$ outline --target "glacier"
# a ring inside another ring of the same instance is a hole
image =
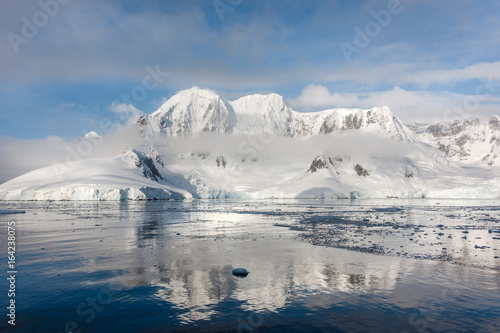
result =
[[[370,109],[331,109],[308,113],[293,111],[278,94],[244,96],[232,102],[209,90],[195,87],[180,92],[168,100],[155,112],[141,116],[123,131],[123,139],[106,157],[101,154],[50,165],[27,173],[0,185],[0,200],[159,200],[204,198],[211,199],[226,198],[249,199],[294,198],[500,198],[499,117],[484,121],[477,119],[438,124],[403,124],[388,107],[374,107]],[[111,141],[110,137],[91,132],[77,141],[94,140],[104,147]]]

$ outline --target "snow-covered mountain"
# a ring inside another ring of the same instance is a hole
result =
[[[285,103],[282,97],[276,94],[246,96],[234,101],[229,101],[208,90],[199,89],[195,87],[181,92],[167,101],[154,114],[141,116],[137,123],[143,128],[143,132],[151,135],[160,134],[179,136],[184,136],[202,132],[211,132],[233,134],[256,135],[264,134],[288,137],[308,136],[355,129],[363,132],[374,133],[400,140],[405,140],[411,138],[411,131],[394,116],[388,107],[377,107],[368,110],[356,109],[334,109],[311,113],[300,113],[289,108]]]
[[[388,107],[376,107],[369,109],[333,109],[310,113],[300,113],[289,108],[280,96],[275,94],[246,96],[234,101],[226,100],[211,91],[195,88],[182,91],[167,101],[154,113],[142,116],[127,128],[118,144],[119,150],[107,157],[93,156],[50,166],[36,170],[0,185],[0,200],[106,200],[208,198],[425,198],[500,198],[500,169],[494,165],[498,156],[498,117],[485,124],[472,122],[459,124],[429,125],[418,124],[411,126],[415,133],[392,114]],[[96,144],[115,147],[117,141],[92,133],[74,142],[79,145],[86,140]],[[480,167],[463,166],[462,162],[473,162],[479,159],[489,162]],[[469,139],[464,145],[460,139],[466,134]]]
[[[487,121],[476,119],[469,119],[439,124],[428,124],[416,123],[409,126],[416,134],[419,139],[442,151],[449,157],[457,162],[494,165],[500,165],[500,117],[495,116]]]

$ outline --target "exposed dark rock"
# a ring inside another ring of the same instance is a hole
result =
[[[141,169],[142,173],[145,177],[150,179],[156,181],[163,179],[161,175],[156,167],[152,158],[144,153],[133,150],[133,151],[137,156],[135,163],[136,166]]]
[[[365,176],[363,177],[369,176],[369,172],[360,165],[358,164],[357,163],[354,167],[354,169],[358,175],[359,176]]]
[[[210,153],[206,153],[206,152],[204,153],[198,153],[198,157],[200,157],[202,159],[207,159],[210,155]]]
[[[146,126],[147,124],[147,117],[146,115],[142,115],[137,121],[136,124],[142,126]]]
[[[445,145],[440,142],[437,142],[437,148],[442,151],[447,155],[449,156],[450,149],[449,145]]]
[[[163,168],[164,166],[164,164],[162,156],[158,154],[156,154],[155,159]]]
[[[429,126],[428,126],[425,132],[432,134],[435,137],[442,137],[448,135],[448,134],[446,131],[444,126],[440,124],[434,124]]]
[[[313,173],[317,172],[321,169],[325,169],[327,168],[327,164],[323,156],[321,155],[319,155],[313,160],[310,167],[307,172],[309,172]]]
[[[489,121],[489,127],[494,130],[500,130],[500,126],[499,119],[498,117],[492,117]]]
[[[494,163],[494,158],[495,160],[498,156],[498,154],[494,155],[488,154],[483,157],[482,161],[487,161],[488,165],[493,165]]]
[[[210,155],[210,153],[206,152],[203,152],[199,153],[193,153],[190,155],[194,157],[201,158],[203,160],[207,159]]]
[[[358,117],[359,116],[350,114],[351,115],[347,115],[344,119],[344,123],[342,129],[343,130],[359,129],[361,126],[362,122],[362,118],[358,118]]]
[[[217,157],[216,158],[216,162],[218,167],[222,166],[223,167],[225,168],[227,164],[227,163],[224,157],[222,155]]]
[[[322,125],[320,129],[320,134],[325,134],[329,133],[333,131],[333,127],[328,125],[327,123],[328,119],[325,119],[325,120]]]
[[[342,163],[343,161],[343,159],[339,157],[334,157],[333,159],[330,157],[328,157],[328,160],[330,164],[334,166],[336,162],[338,163]]]
[[[458,138],[456,140],[456,144],[461,147],[463,147],[465,144],[466,143],[470,140],[470,137],[467,135],[464,134],[462,135]]]
[[[173,125],[172,121],[171,121],[168,119],[164,118],[160,120],[160,125],[164,128],[168,128],[172,126]]]

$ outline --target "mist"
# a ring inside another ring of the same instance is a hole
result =
[[[67,142],[57,137],[50,137],[45,139],[25,140],[18,139],[4,136],[0,136],[0,156],[2,156],[0,166],[0,184],[32,170],[58,162],[63,162],[65,157],[65,149]]]
[[[0,153],[2,157],[0,172],[0,184],[30,171],[56,163],[67,162],[80,159],[95,158],[107,158],[119,155],[127,149],[139,149],[148,153],[158,152],[166,163],[165,167],[193,153],[209,153],[213,155],[221,155],[230,160],[276,164],[310,163],[319,153],[334,157],[361,159],[375,157],[388,159],[400,157],[411,152],[415,147],[409,143],[397,141],[377,135],[355,132],[333,133],[309,137],[276,137],[263,134],[258,136],[211,133],[202,133],[187,137],[143,136],[135,125],[118,126],[116,131],[101,137],[81,139],[69,142],[57,137],[33,140],[23,140],[0,136]]]
[[[307,137],[274,137],[266,135],[257,136],[210,133],[204,133],[189,137],[161,138],[151,141],[162,155],[179,155],[193,152],[219,154],[241,159],[261,159],[276,162],[292,162],[303,157],[308,159],[322,153],[333,156],[359,158],[366,156],[374,156],[382,158],[388,158],[401,156],[413,150],[412,145],[406,142],[402,142],[372,134],[366,134],[353,131],[340,134],[329,134]]]

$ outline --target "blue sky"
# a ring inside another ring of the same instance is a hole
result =
[[[122,1],[72,0],[10,1],[2,0],[0,5],[0,135],[31,140],[55,135],[69,141],[97,128],[102,120],[121,121],[124,108],[115,107],[119,103],[130,104],[141,112],[151,113],[176,92],[194,86],[209,88],[230,99],[253,93],[275,92],[282,95],[293,109],[306,112],[335,107],[369,107],[388,104],[395,115],[406,121],[440,121],[463,117],[500,115],[500,2],[492,0],[478,1],[391,0],[387,1],[278,1],[243,0],[189,1]],[[159,81],[149,77],[151,70],[161,73]]]

